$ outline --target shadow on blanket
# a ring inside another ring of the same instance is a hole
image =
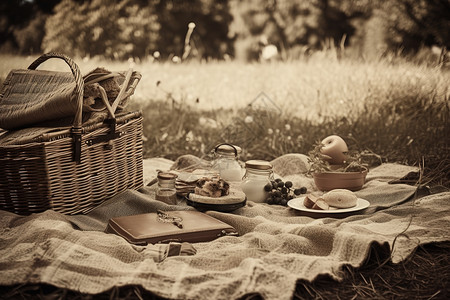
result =
[[[306,215],[287,207],[249,202],[246,206],[231,213],[224,213],[211,211],[207,213],[235,227],[239,231],[240,237],[223,237],[211,242],[194,244],[198,252],[192,256],[167,256],[167,245],[132,246],[118,236],[103,233],[108,221],[111,217],[166,210],[194,209],[184,204],[170,205],[154,200],[154,186],[135,191],[127,191],[106,202],[87,215],[66,216],[50,211],[24,217],[0,210],[0,285],[10,285],[28,283],[43,283],[84,293],[97,294],[119,286],[137,285],[161,297],[191,299],[235,299],[251,294],[257,294],[267,299],[291,299],[296,291],[298,281],[309,282],[326,276],[338,281],[343,279],[344,269],[361,267],[374,252],[383,257],[390,257],[393,263],[403,262],[420,245],[435,242],[448,241],[450,236],[449,192],[414,199],[416,188],[410,185],[389,183],[417,170],[411,167],[394,164],[386,164],[370,170],[365,186],[357,194],[372,204],[365,212],[338,218]],[[312,179],[298,173],[304,156],[297,154],[279,158],[273,161],[279,175],[297,185],[301,183],[313,190]],[[174,162],[156,159],[154,169],[170,169]],[[289,166],[295,166],[296,171],[289,170]],[[147,176],[155,176],[147,171]],[[145,163],[151,165],[151,159]]]

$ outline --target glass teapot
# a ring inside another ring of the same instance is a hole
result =
[[[214,150],[214,159],[212,167],[213,170],[219,173],[220,177],[226,181],[231,182],[240,182],[242,178],[243,174],[243,169],[240,164],[238,160],[241,152],[242,151],[240,147],[227,143],[223,143],[216,146]]]

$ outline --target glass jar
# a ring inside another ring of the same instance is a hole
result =
[[[155,198],[160,201],[164,202],[168,204],[177,204],[178,200],[176,193],[175,183],[177,175],[172,173],[166,172],[159,172],[157,176],[158,185],[157,186]]]
[[[260,203],[264,203],[268,196],[268,192],[264,191],[264,186],[269,183],[273,180],[273,174],[272,165],[270,162],[262,160],[250,160],[245,163],[246,172],[242,180],[243,180],[241,187],[242,187],[242,191],[246,194],[247,200]]]
[[[243,170],[238,160],[239,156],[241,152],[241,148],[231,144],[223,143],[216,146],[214,150],[214,154],[215,158],[212,166],[213,170],[217,171],[222,179],[230,183],[236,183],[242,181]]]

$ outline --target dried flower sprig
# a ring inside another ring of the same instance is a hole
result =
[[[321,152],[322,147],[325,145],[319,141],[314,144],[313,150],[309,151],[308,154],[309,156],[308,161],[310,164],[310,169],[308,170],[308,174],[311,175],[314,173],[333,172],[362,172],[368,170],[369,166],[368,162],[375,157],[381,161],[381,157],[378,155],[368,150],[361,151],[355,151],[355,150],[346,152],[347,158],[342,165],[338,167],[334,166],[332,167]]]

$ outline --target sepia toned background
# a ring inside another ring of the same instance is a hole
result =
[[[450,45],[450,3],[446,0],[191,0],[0,0],[0,85],[11,69],[26,68],[43,53],[57,51],[73,57],[84,75],[99,66],[115,72],[132,68],[142,73],[142,78],[126,110],[141,110],[144,117],[144,158],[160,157],[175,160],[185,153],[212,160],[212,151],[218,143],[226,142],[242,146],[241,160],[256,159],[272,160],[287,153],[309,153],[317,142],[329,135],[336,134],[344,138],[350,149],[371,154],[370,168],[391,162],[420,167],[419,178],[406,178],[406,183],[417,184],[418,190],[436,193],[450,190],[450,71],[447,50]],[[292,299],[351,299],[447,299],[449,292],[449,243],[421,245],[405,262],[394,264],[381,259],[376,252],[359,268],[345,267],[345,279],[338,283],[325,276],[312,282],[299,281]],[[98,295],[90,295],[42,284],[25,284],[9,287],[0,286],[0,298],[23,299],[162,299],[139,286],[116,287]],[[51,59],[41,69],[68,70],[67,64]],[[249,295],[247,299],[259,299],[258,295]],[[409,237],[403,231],[399,236]]]
[[[416,59],[424,59],[429,55],[438,54],[440,48],[449,46],[449,1],[379,0],[252,0],[248,1],[226,0],[219,1],[199,0],[140,1],[136,0],[95,0],[91,1],[73,0],[38,0],[18,1],[1,2],[0,51],[26,55],[57,50],[73,56],[92,57],[98,56],[110,59],[147,59],[158,51],[160,60],[183,55],[188,24],[192,22],[196,26],[190,37],[192,49],[189,58],[198,59],[237,59],[247,61],[258,60],[261,56],[261,49],[268,45],[275,45],[282,59],[295,59],[324,48],[348,48],[353,56],[368,59],[386,55],[391,51],[407,55],[419,54]]]

